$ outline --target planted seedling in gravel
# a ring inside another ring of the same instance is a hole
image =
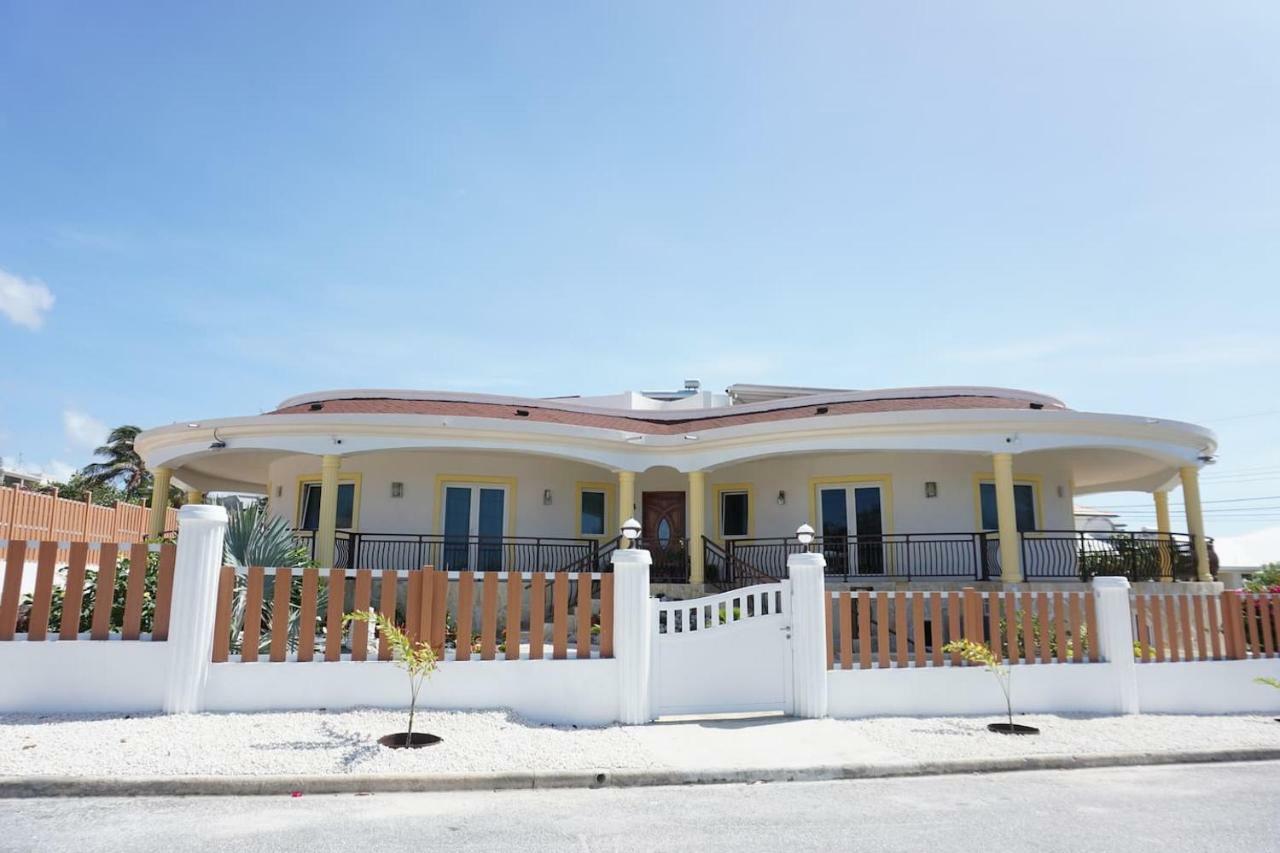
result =
[[[1269,677],[1258,677],[1254,679],[1255,683],[1280,689],[1280,679]],[[1280,717],[1276,717],[1275,721],[1280,723]]]
[[[1006,701],[1008,723],[993,723],[988,725],[988,731],[1004,734],[1029,735],[1039,734],[1038,728],[1013,723],[1012,716],[1011,689],[1011,670],[991,650],[987,645],[966,639],[951,641],[943,646],[942,652],[950,654],[959,654],[964,661],[975,664],[981,664],[995,676]]]
[[[424,642],[415,642],[387,617],[370,609],[369,611],[358,611],[345,615],[344,622],[374,623],[379,632],[387,641],[397,665],[406,670],[410,680],[410,701],[407,731],[388,735],[379,739],[379,743],[390,748],[415,748],[432,745],[441,742],[440,736],[424,733],[413,734],[413,724],[417,700],[423,683],[437,669],[437,657],[430,645]]]

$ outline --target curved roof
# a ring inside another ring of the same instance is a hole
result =
[[[392,450],[461,450],[526,453],[574,460],[615,470],[642,471],[659,464],[681,471],[705,470],[771,456],[829,452],[1048,453],[1069,455],[1077,493],[1131,488],[1150,490],[1176,479],[1179,466],[1203,464],[1216,450],[1216,439],[1210,431],[1195,425],[1147,417],[1074,411],[1055,398],[1019,390],[977,387],[910,388],[869,391],[770,388],[751,402],[731,404],[727,397],[709,394],[672,401],[637,400],[635,395],[546,399],[463,393],[372,389],[327,391],[292,397],[268,414],[175,424],[144,431],[135,445],[149,465],[171,465],[178,479],[203,489],[247,490],[266,481],[270,460],[288,455],[356,454]],[[795,390],[794,396],[770,396]]]
[[[1067,410],[1065,404],[1054,398],[1012,389],[940,387],[812,394],[759,403],[669,410],[636,410],[595,406],[571,400],[505,397],[437,392],[369,391],[320,392],[288,399],[269,415],[380,414],[476,417],[623,430],[644,434],[669,435],[697,430],[848,414],[990,409]]]

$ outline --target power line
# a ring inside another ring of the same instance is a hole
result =
[[[1234,503],[1267,500],[1275,500],[1280,499],[1280,495],[1272,495],[1268,496],[1260,496],[1243,498],[1207,500],[1201,502],[1206,504],[1227,503]],[[1144,503],[1142,504],[1109,504],[1101,505],[1097,508],[1111,508],[1140,507],[1147,508],[1151,507],[1151,503]]]

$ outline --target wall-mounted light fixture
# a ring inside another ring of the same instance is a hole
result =
[[[925,498],[936,498],[938,493],[937,481],[927,481],[925,484]]]
[[[402,498],[404,494],[404,486],[403,482],[397,481],[393,481],[391,484],[391,498]]]
[[[553,497],[552,490],[548,488],[544,489],[542,500],[543,505],[551,505],[553,501]]]
[[[779,490],[776,499],[777,505],[786,505],[786,494],[785,490]]]
[[[1065,488],[1061,485],[1057,485],[1056,491],[1057,497],[1061,499],[1065,497]]]
[[[282,497],[283,491],[283,487],[277,484],[275,491],[275,496],[278,498]]]

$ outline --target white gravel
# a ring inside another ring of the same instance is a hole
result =
[[[443,744],[420,750],[387,750],[377,745],[378,736],[404,729],[404,712],[366,709],[340,712],[123,716],[0,715],[0,775],[73,775],[77,776],[366,774],[543,770],[679,769],[907,762],[936,759],[1269,747],[1280,748],[1280,723],[1263,716],[1153,716],[1097,718],[1027,715],[1015,719],[1043,729],[1039,737],[1007,737],[987,733],[984,726],[997,718],[886,718],[850,721],[774,718],[675,722],[643,727],[568,728],[530,724],[506,712],[421,712],[414,729],[441,735]]]

